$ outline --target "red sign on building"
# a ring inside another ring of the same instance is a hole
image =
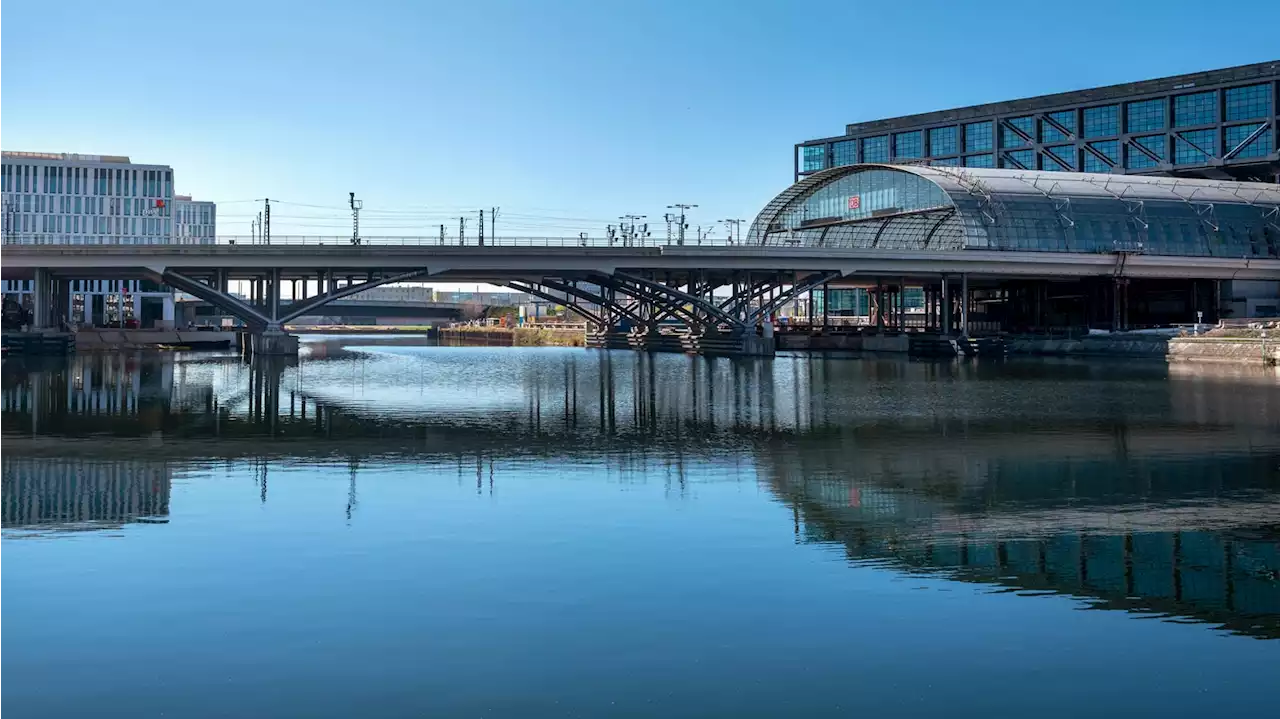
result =
[[[848,197],[848,210],[856,210],[860,209],[860,195],[856,195]]]

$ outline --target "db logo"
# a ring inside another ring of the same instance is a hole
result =
[[[848,210],[856,210],[860,209],[860,196],[856,195],[848,198]]]

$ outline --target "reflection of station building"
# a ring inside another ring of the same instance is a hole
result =
[[[994,458],[983,467],[901,480],[884,474],[853,474],[834,465],[825,473],[773,467],[767,479],[772,490],[796,511],[797,530],[808,541],[842,545],[850,559],[887,562],[904,570],[938,572],[950,578],[1034,591],[1049,591],[1081,597],[1099,607],[1195,618],[1247,634],[1280,639],[1280,501],[1232,500],[1233,492],[1277,488],[1270,458],[1243,455],[1206,457],[1198,461],[1130,460],[1127,473],[1138,478],[1119,495],[1102,501],[1086,481],[1106,482],[1116,479],[1096,476],[1107,463],[1045,460],[1038,469],[1025,458]],[[1186,489],[1208,479],[1222,494],[1198,502]],[[1143,485],[1142,475],[1161,477],[1163,486]],[[1071,497],[1072,486],[1079,486],[1078,500]]]
[[[142,520],[168,520],[172,472],[166,463],[142,460],[105,460],[5,455],[1,462],[3,490],[2,505],[3,528],[87,529],[112,527]]]

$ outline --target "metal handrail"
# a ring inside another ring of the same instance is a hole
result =
[[[148,247],[229,245],[262,246],[321,246],[352,247],[351,236],[294,235],[273,235],[270,243],[264,243],[260,237],[236,235],[221,235],[215,239],[199,242],[132,242],[133,237],[105,236],[54,235],[42,233],[11,233],[3,235],[3,243],[9,245],[114,246]],[[462,241],[457,238],[442,238],[430,236],[361,236],[360,246],[501,247],[576,247],[655,248],[678,245],[663,238],[638,238],[628,239],[601,237],[486,237],[482,245],[477,237],[469,237]],[[686,240],[683,246],[730,246],[738,244],[725,238],[709,239]]]

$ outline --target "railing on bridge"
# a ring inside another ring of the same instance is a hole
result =
[[[360,238],[360,244],[369,246],[496,247],[661,247],[678,244],[665,238],[636,238],[630,239],[599,237],[486,237],[482,245],[477,236],[463,239],[433,236],[367,236]],[[133,246],[208,245],[331,246],[352,246],[351,236],[293,235],[273,235],[269,244],[259,237],[236,235],[219,235],[214,242],[168,242],[161,238],[144,238],[155,242],[135,243],[131,237],[31,234],[4,234],[3,243],[9,245],[66,245],[81,246],[122,245]],[[685,240],[685,246],[726,246],[738,244],[725,238]]]
[[[674,244],[663,238],[639,238],[629,239],[598,237],[486,237],[482,244],[476,236],[463,239],[426,236],[370,236],[360,238],[360,245],[390,246],[475,247],[479,246],[512,247],[659,247]],[[270,245],[316,245],[353,246],[350,236],[310,236],[286,235],[282,236],[272,236]],[[263,245],[262,239],[248,236],[219,236],[216,244]],[[726,245],[728,240],[703,240],[702,245]],[[695,241],[686,241],[686,245],[697,245]]]

